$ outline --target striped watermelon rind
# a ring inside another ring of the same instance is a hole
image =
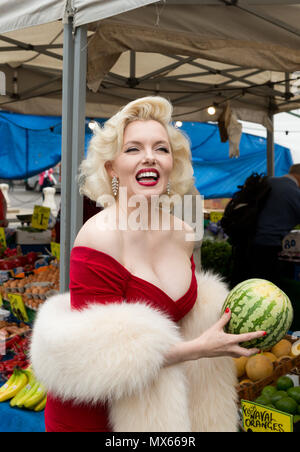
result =
[[[257,278],[244,281],[231,290],[224,303],[222,310],[222,315],[228,306],[231,311],[231,318],[229,322],[225,327],[225,331],[230,334],[239,334],[258,331],[265,331],[269,334],[261,338],[239,344],[243,347],[248,348],[257,348],[264,350],[270,348],[278,342],[285,336],[291,325],[293,320],[293,310],[291,302],[285,293],[275,285],[269,281]]]

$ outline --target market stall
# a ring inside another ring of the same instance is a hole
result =
[[[44,412],[46,397],[45,390],[40,383],[36,381],[31,369],[28,354],[32,327],[37,311],[49,296],[59,293],[59,243],[54,242],[56,238],[55,229],[56,221],[55,210],[45,205],[51,201],[44,195],[44,205],[37,205],[25,214],[23,209],[8,209],[8,228],[0,228],[0,414],[1,420],[0,431],[5,432],[13,431],[24,432],[41,432],[45,431],[44,422]],[[24,398],[19,398],[23,390]]]
[[[239,381],[238,390],[239,401],[241,408],[241,424],[243,431],[262,432],[300,432],[300,410],[299,406],[300,398],[300,356],[296,348],[300,346],[300,340],[289,336],[287,336],[269,350],[249,358],[241,357],[234,360]]]
[[[63,249],[60,269],[61,291],[68,286],[68,263],[71,245],[82,221],[82,207],[74,183],[83,149],[84,123],[86,51],[89,47],[89,86],[93,88],[95,96],[89,93],[87,105],[100,105],[105,116],[114,112],[125,99],[139,97],[145,92],[167,94],[171,80],[174,84],[174,100],[177,118],[200,120],[206,116],[206,106],[216,102],[218,116],[214,119],[219,119],[226,103],[231,102],[233,113],[244,119],[255,119],[268,127],[268,171],[271,175],[274,170],[272,132],[272,116],[275,112],[295,108],[300,99],[295,99],[289,105],[291,77],[285,74],[299,70],[300,64],[298,23],[297,14],[299,6],[287,1],[283,5],[270,1],[263,2],[249,1],[250,6],[243,8],[235,2],[191,2],[188,9],[185,2],[163,2],[157,5],[150,5],[146,11],[139,7],[158,2],[150,1],[136,2],[129,1],[100,2],[76,0],[67,2],[58,0],[47,2],[41,12],[39,2],[32,0],[27,6],[18,1],[11,10],[7,1],[2,4],[0,28],[3,43],[15,46],[22,52],[34,52],[35,67],[21,67],[19,72],[27,75],[23,86],[18,84],[17,70],[6,63],[0,69],[7,70],[8,90],[6,104],[16,109],[52,108],[51,112],[63,110],[62,218],[62,240]],[[148,63],[160,53],[160,67],[153,71],[153,63],[147,73],[138,74],[135,65],[136,53],[145,54]],[[35,47],[24,45],[21,41],[20,29],[37,25],[41,27]],[[61,18],[65,20],[63,96],[61,103],[61,88],[57,89],[56,82],[60,85],[62,40],[57,44],[56,39],[62,35]],[[41,59],[47,56],[59,62],[59,66],[53,65],[46,71],[39,71],[36,51]],[[126,64],[127,76],[115,67],[115,72],[110,71],[124,52],[129,50],[125,58],[130,62],[130,72]],[[34,85],[36,103],[31,97],[26,103],[26,91],[28,97],[28,81],[33,74],[39,77],[45,77]],[[55,20],[51,27],[53,40],[49,46],[39,40],[43,35],[43,25]],[[88,46],[85,24],[107,19],[106,23],[90,25]],[[115,18],[115,25],[110,22],[109,18],[133,9],[133,17],[126,15]],[[143,14],[143,19],[148,19],[148,30],[140,30],[141,18],[135,12]],[[112,95],[107,98],[107,91],[112,92],[115,80],[122,83]],[[188,72],[181,71],[183,62],[189,64]],[[212,74],[219,78],[208,81],[205,77]],[[51,84],[51,92],[44,92],[42,88]],[[31,286],[31,297],[35,302],[42,297],[35,297]],[[275,371],[275,365],[267,365],[270,373]],[[14,295],[7,286],[5,296]],[[170,74],[176,68],[182,73]],[[137,39],[137,30],[144,39]],[[160,48],[154,45],[153,35]],[[212,66],[207,66],[207,61],[213,61]],[[181,87],[182,98],[177,95]],[[109,73],[112,79],[104,80]],[[260,79],[250,79],[257,74]],[[23,62],[29,57],[22,55]],[[11,32],[19,35],[7,36]],[[12,273],[11,277],[15,282],[16,278]],[[16,61],[16,51],[12,60]],[[278,71],[270,76],[270,71]],[[97,92],[101,86],[103,92]],[[53,77],[53,70],[58,78]]]
[[[237,388],[240,408],[240,426],[242,431],[263,432],[279,432],[300,431],[299,401],[300,397],[300,326],[299,322],[300,316],[299,296],[300,292],[299,271],[299,229],[291,231],[283,240],[281,253],[279,258],[281,263],[281,274],[280,287],[289,298],[293,309],[293,319],[290,324],[287,335],[271,347],[266,349],[260,354],[248,358],[242,357],[234,360],[239,383]],[[205,209],[205,215],[204,238],[201,249],[202,265],[203,270],[213,271],[220,274],[226,282],[230,282],[232,261],[232,251],[230,243],[220,224],[224,209]],[[264,317],[261,309],[257,319],[255,315],[255,305],[249,307],[252,295],[251,288],[247,291],[248,303],[243,306],[241,300],[238,312],[242,311],[248,322],[261,321]],[[258,303],[268,296],[268,290],[262,282],[261,295],[265,296],[256,302]]]
[[[31,328],[31,323],[29,319],[27,323],[20,321],[18,317],[22,316],[25,311],[16,313],[17,317],[10,313],[11,310],[8,302],[4,302],[5,309],[0,308],[0,319],[6,318],[0,321],[0,340],[1,344],[0,363],[0,416],[1,420],[0,427],[0,432],[44,432],[44,413],[42,407],[38,408],[36,403],[29,409],[18,403],[14,405],[12,401],[15,397],[10,393],[10,398],[4,397],[4,392],[5,384],[9,388],[8,384],[14,373],[18,369],[22,370],[28,369],[29,365],[27,353],[28,352]],[[31,384],[29,389],[29,379],[24,378],[20,384],[19,391],[15,390],[16,396],[21,390],[25,391],[28,386],[28,400],[34,396],[39,401],[40,397],[37,398],[38,385]],[[26,314],[32,320],[33,316],[28,312],[26,307]],[[18,384],[15,378],[14,385]]]

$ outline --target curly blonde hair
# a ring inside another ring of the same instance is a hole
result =
[[[159,122],[165,127],[170,141],[173,157],[173,168],[170,176],[171,190],[171,194],[178,194],[182,196],[190,190],[194,184],[193,171],[191,160],[191,153],[189,140],[180,130],[172,125],[171,121],[173,108],[169,101],[164,98],[157,96],[149,96],[132,101],[124,107],[101,126],[96,123],[88,149],[87,156],[82,162],[79,169],[79,187],[80,193],[95,201],[101,196],[108,194],[112,195],[111,179],[106,170],[105,165],[106,161],[113,161],[122,149],[124,131],[127,125],[132,122],[138,120],[154,120]]]

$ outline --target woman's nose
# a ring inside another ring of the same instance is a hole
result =
[[[152,163],[152,164],[156,162],[155,156],[152,149],[145,149],[143,157],[143,163]]]

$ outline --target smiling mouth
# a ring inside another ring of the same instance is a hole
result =
[[[145,186],[153,186],[157,184],[159,180],[160,176],[158,171],[155,169],[143,169],[138,172],[136,176],[136,179],[139,184]]]

